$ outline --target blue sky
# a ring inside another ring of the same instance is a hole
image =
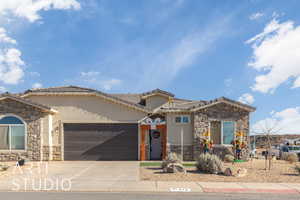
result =
[[[160,88],[175,93],[177,97],[204,100],[224,96],[250,104],[258,108],[251,118],[251,123],[258,125],[266,122],[280,124],[283,133],[300,133],[300,15],[299,10],[300,4],[298,0],[281,1],[277,0],[246,0],[242,1],[226,0],[150,0],[51,0],[47,1],[39,0],[13,0],[0,3],[0,74],[0,91],[21,92],[29,88],[68,85],[79,85],[113,93],[142,92],[156,88]]]

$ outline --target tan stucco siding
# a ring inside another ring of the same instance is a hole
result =
[[[166,118],[167,120],[167,139],[169,144],[172,145],[180,145],[181,143],[181,130],[183,130],[183,144],[186,145],[192,145],[193,143],[193,126],[191,116],[187,114],[183,114],[190,117],[190,123],[184,124],[179,124],[175,123],[175,118],[176,116],[180,116],[182,114],[174,114],[168,113]]]
[[[150,109],[154,109],[162,105],[168,101],[168,99],[169,98],[158,95],[153,95],[155,96],[151,96],[146,99],[146,107]]]
[[[49,106],[54,109],[59,113],[53,116],[53,123],[56,123],[58,119],[63,122],[76,123],[98,123],[121,122],[136,122],[142,118],[147,114],[140,111],[134,110],[123,105],[118,104],[111,102],[105,100],[100,97],[92,96],[31,96],[27,98],[29,98],[33,101]]]

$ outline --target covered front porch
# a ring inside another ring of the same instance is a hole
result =
[[[166,158],[167,154],[167,127],[164,116],[151,116],[153,117],[148,117],[144,119],[140,122],[139,137],[139,160],[143,161],[146,160],[162,160]]]

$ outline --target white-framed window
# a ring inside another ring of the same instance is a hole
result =
[[[12,115],[8,115],[1,118],[0,119],[0,150],[25,150],[26,132],[26,125],[24,121],[20,118],[16,116]]]
[[[175,116],[175,123],[179,124],[180,123],[185,124],[190,123],[190,119],[189,116],[185,115],[180,115],[182,116]]]
[[[233,139],[234,141],[235,129],[235,122],[233,121],[222,121],[222,135],[221,133],[222,137],[222,144],[232,144]]]
[[[228,145],[232,144],[233,139],[234,140],[236,125],[235,121],[214,121],[210,123],[211,137],[212,141],[213,139],[214,144]]]

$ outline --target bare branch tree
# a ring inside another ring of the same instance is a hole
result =
[[[272,156],[271,151],[272,147],[272,143],[271,139],[272,135],[278,134],[282,129],[279,125],[278,120],[268,119],[263,121],[262,121],[257,125],[259,125],[256,130],[254,130],[250,131],[256,135],[259,135],[265,137],[266,141],[266,146],[265,144],[266,149],[265,162],[265,168],[267,171],[267,169],[271,170],[272,164]]]

